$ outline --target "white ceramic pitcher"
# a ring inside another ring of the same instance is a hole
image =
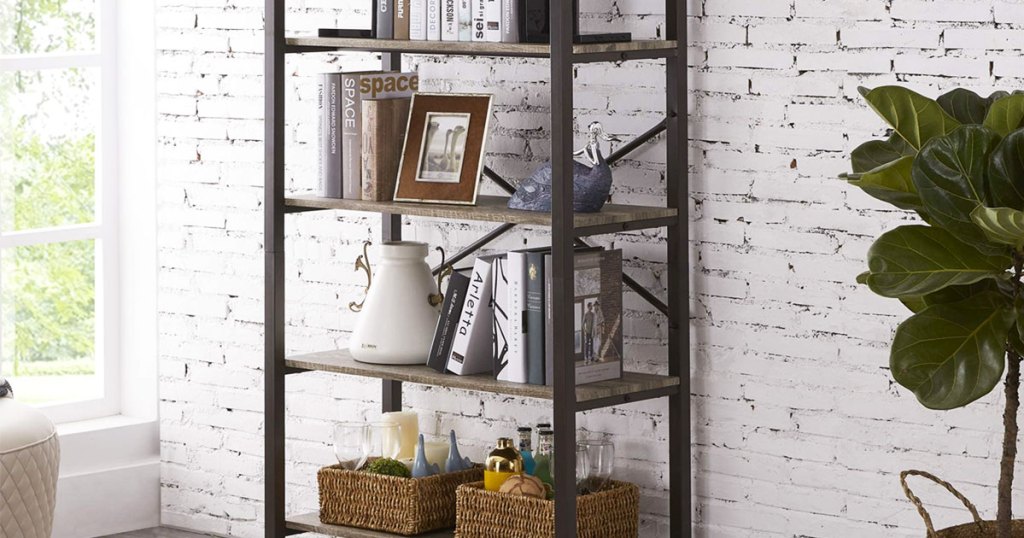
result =
[[[356,270],[365,270],[368,281],[366,297],[362,303],[350,303],[350,309],[359,313],[350,343],[350,352],[355,360],[368,363],[405,365],[425,363],[439,316],[442,297],[439,292],[439,277],[436,283],[426,260],[429,245],[420,242],[397,241],[383,243],[376,249],[380,260],[377,269],[371,270],[369,259],[369,242],[364,244],[364,253],[356,261]]]

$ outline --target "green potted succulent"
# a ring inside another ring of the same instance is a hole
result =
[[[868,270],[856,279],[881,296],[899,299],[911,313],[898,327],[891,347],[890,366],[894,380],[914,392],[919,402],[930,409],[947,410],[965,406],[990,393],[1005,376],[1004,436],[1001,459],[996,522],[982,522],[968,502],[977,522],[936,533],[925,516],[930,536],[1017,536],[1024,523],[1012,521],[1011,490],[1017,447],[1020,368],[1024,347],[1024,291],[1021,284],[1024,262],[1024,93],[998,92],[986,98],[964,89],[956,89],[934,100],[898,86],[859,90],[867,102],[892,127],[888,139],[867,141],[851,152],[852,172],[840,177],[876,198],[917,214],[923,223],[900,226],[881,235],[868,250]],[[907,490],[908,495],[926,517],[918,499]]]

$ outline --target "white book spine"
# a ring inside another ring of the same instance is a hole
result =
[[[472,41],[477,42],[482,42],[486,41],[486,4],[487,0],[471,0],[473,5],[472,18]]]
[[[491,258],[477,258],[473,268],[463,307],[452,343],[452,349],[447,362],[447,368],[450,372],[461,375],[471,375],[491,372],[493,368],[491,349],[491,329],[493,321],[493,311],[491,307]]]
[[[475,0],[456,0],[458,4],[458,41],[472,41],[473,31],[473,7]]]
[[[526,336],[524,324],[526,289],[524,276],[526,268],[526,254],[522,252],[509,252],[507,265],[508,273],[508,299],[507,303],[508,313],[508,343],[507,364],[502,373],[507,373],[504,380],[521,383],[526,383],[528,379],[528,374],[526,358]]]
[[[427,0],[426,9],[426,18],[427,32],[426,39],[433,41],[441,41],[441,36],[442,32],[441,25],[441,0]]]
[[[484,40],[488,42],[502,42],[502,37],[501,18],[502,0],[485,0],[485,36]]]
[[[442,0],[442,11],[441,15],[442,19],[441,26],[442,33],[441,38],[442,41],[459,41],[459,8],[460,0]]]
[[[427,0],[409,0],[410,40],[426,40],[427,36],[427,27],[426,23],[427,7]]]

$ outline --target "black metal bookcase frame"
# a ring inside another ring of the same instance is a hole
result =
[[[320,524],[314,514],[289,518],[285,512],[285,376],[312,370],[332,371],[381,378],[383,412],[402,409],[402,376],[392,371],[358,369],[336,361],[285,357],[284,215],[322,209],[354,209],[381,213],[383,241],[402,238],[401,206],[385,202],[376,207],[351,207],[343,200],[322,199],[312,203],[285,196],[285,55],[298,53],[349,50],[381,53],[383,69],[401,69],[401,53],[454,55],[537,57],[550,59],[552,157],[554,176],[553,206],[550,222],[553,256],[553,288],[557,293],[553,304],[554,357],[573,355],[573,249],[589,235],[667,226],[668,296],[665,302],[626,275],[623,282],[668,317],[668,376],[643,376],[647,385],[609,386],[585,394],[575,386],[574,361],[556,361],[551,392],[528,395],[552,400],[555,435],[555,483],[573,483],[575,466],[575,441],[577,412],[652,398],[669,398],[669,434],[670,536],[679,537],[691,535],[691,454],[689,356],[688,144],[686,134],[687,81],[685,4],[677,0],[665,0],[665,40],[614,44],[574,45],[572,37],[579,17],[573,2],[554,0],[551,7],[551,45],[528,45],[321,38],[285,38],[285,0],[265,0],[265,28],[265,536],[278,538],[303,532],[316,532],[345,537],[385,537],[389,534]],[[664,58],[666,73],[666,119],[607,158],[612,163],[665,131],[667,204],[660,214],[579,227],[573,212],[572,170],[573,156],[573,65],[578,63]],[[555,498],[556,538],[576,537],[576,501],[574,488],[557,488]],[[459,261],[516,225],[505,222],[451,258]],[[483,173],[509,193],[513,187],[490,168]],[[517,388],[490,384],[477,390],[517,394]],[[474,388],[463,378],[458,386],[439,376],[436,385]],[[429,536],[452,536],[449,531]],[[445,216],[458,209],[448,207]]]

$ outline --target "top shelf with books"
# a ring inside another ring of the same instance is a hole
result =
[[[549,44],[436,41],[422,41],[354,38],[292,37],[285,40],[287,53],[342,51],[382,52],[444,55],[499,56],[549,58],[552,52]],[[574,63],[667,58],[677,56],[677,44],[676,40],[640,40],[626,42],[574,44],[572,58]]]

